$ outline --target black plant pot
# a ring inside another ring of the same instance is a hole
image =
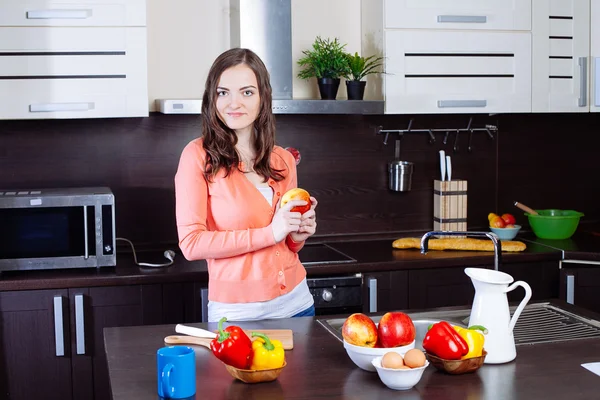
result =
[[[351,80],[346,82],[348,100],[363,100],[366,83],[366,81],[357,81]]]
[[[340,82],[340,79],[324,78],[318,78],[318,83],[321,99],[327,100],[331,100],[336,99],[339,86]]]

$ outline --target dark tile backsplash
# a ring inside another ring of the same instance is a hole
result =
[[[599,220],[600,184],[597,148],[600,143],[600,116],[588,114],[517,114],[493,116],[475,116],[473,125],[497,124],[501,132],[491,141],[485,133],[473,133],[472,152],[467,152],[469,134],[461,133],[458,139],[458,153],[453,151],[456,132],[450,132],[446,146],[442,142],[445,134],[436,132],[436,142],[430,145],[427,134],[404,134],[401,144],[401,159],[415,162],[411,192],[398,193],[387,190],[387,162],[394,158],[394,145],[398,135],[390,135],[387,145],[383,145],[384,136],[374,134],[377,125],[387,129],[405,129],[411,116],[277,115],[279,145],[297,147],[303,156],[298,168],[299,184],[318,199],[318,235],[362,234],[428,230],[432,228],[433,180],[439,177],[439,149],[452,156],[454,178],[468,179],[468,229],[485,228],[489,211],[510,212],[516,215],[519,223],[526,223],[525,216],[511,204],[515,199],[534,208],[568,208],[583,211],[587,222]],[[176,241],[173,180],[181,149],[200,133],[199,116],[153,114],[147,118],[68,120],[0,121],[0,188],[19,189],[76,186],[110,186],[117,199],[117,234],[149,245]],[[415,115],[413,128],[463,128],[467,126],[469,115]]]

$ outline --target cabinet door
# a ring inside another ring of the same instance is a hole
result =
[[[465,29],[494,30],[531,30],[531,0],[445,0],[385,0],[385,28],[414,28],[437,29]]]
[[[498,32],[398,30],[385,32],[385,101],[386,113],[476,113],[531,112],[531,32]]]
[[[163,322],[162,294],[160,285],[141,285],[137,286],[99,287],[91,288],[69,289],[69,293],[71,308],[71,332],[73,387],[73,399],[82,399],[109,400],[111,395],[103,339],[103,328],[108,327],[117,327],[159,324]]]
[[[0,398],[15,400],[46,399],[71,399],[71,365],[69,341],[68,294],[67,290],[42,290],[34,291],[0,292]]]
[[[590,43],[590,0],[563,0],[559,1],[545,0],[536,0],[533,4],[533,25],[532,34],[533,38],[532,81],[532,112],[588,112],[591,101],[589,97],[589,66],[592,65],[589,55]]]
[[[577,306],[591,310],[595,312],[600,312],[600,296],[597,295],[600,291],[600,267],[596,267],[576,268],[565,268],[561,270],[561,299]],[[563,267],[568,266],[564,262]]]
[[[590,111],[595,112],[600,112],[600,24],[597,22],[600,21],[600,0],[591,0],[591,28],[590,65],[591,71],[590,75],[591,79],[590,102]]]
[[[363,312],[384,312],[404,309],[408,309],[408,293],[407,289],[408,281],[408,271],[393,271],[387,272],[369,273],[364,276],[365,290],[363,298],[367,299],[363,307]],[[372,300],[376,300],[376,304],[373,304]]]
[[[559,261],[545,261],[547,262],[506,264],[501,265],[500,270],[507,273],[513,277],[515,281],[523,281],[529,284],[532,290],[532,297],[530,301],[538,300],[540,301],[559,298],[560,272]],[[524,296],[524,292],[522,288],[518,288],[508,293],[508,300],[511,302],[520,302]]]
[[[448,268],[409,270],[408,291],[409,296],[408,300],[410,309],[422,309],[449,306],[455,306],[468,305],[472,304],[474,293],[474,289],[470,279],[464,272],[464,268]]]

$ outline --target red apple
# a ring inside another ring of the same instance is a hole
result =
[[[293,147],[287,147],[284,149],[291,153],[294,157],[296,165],[297,165],[300,163],[301,159],[301,155],[298,149],[297,149]]]
[[[306,190],[299,188],[295,188],[288,191],[282,196],[281,203],[281,208],[288,202],[292,200],[303,200],[307,202],[307,205],[303,206],[296,206],[291,209],[292,212],[299,212],[302,214],[308,211],[311,207],[310,194]]]
[[[377,344],[378,332],[377,327],[373,321],[367,315],[360,313],[354,313],[347,318],[342,327],[342,335],[345,341],[353,345],[373,348]]]
[[[379,322],[378,329],[378,337],[383,347],[387,348],[407,345],[413,342],[416,336],[416,330],[413,321],[407,314],[400,312],[388,312],[384,314]]]
[[[514,225],[516,222],[516,220],[514,216],[508,213],[506,213],[501,216],[501,217],[504,221],[506,225]]]

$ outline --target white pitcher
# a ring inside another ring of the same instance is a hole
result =
[[[489,331],[485,336],[484,349],[488,352],[484,363],[491,364],[497,364],[509,362],[515,359],[516,351],[513,333],[513,329],[518,318],[525,306],[531,298],[532,292],[530,287],[526,282],[520,281],[515,282],[512,276],[503,272],[479,268],[466,268],[465,272],[471,279],[475,289],[475,294],[469,321],[469,326],[476,325],[482,325]],[[518,286],[525,288],[525,296],[515,311],[511,319],[510,315],[507,292],[514,290]]]

